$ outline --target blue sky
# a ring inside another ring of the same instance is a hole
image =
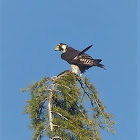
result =
[[[115,1],[111,0],[73,0],[69,1],[63,0],[44,0],[40,1],[36,0],[3,0],[1,3],[1,20],[0,25],[1,35],[0,33],[1,49],[0,74],[1,78],[0,83],[1,87],[0,102],[0,140],[27,140],[32,138],[32,131],[28,128],[29,122],[28,116],[23,114],[25,103],[29,96],[27,92],[24,94],[20,93],[20,88],[24,88],[29,84],[39,80],[45,76],[53,76],[58,74],[67,69],[71,69],[69,65],[64,61],[60,59],[60,53],[54,51],[56,45],[61,42],[65,43],[79,50],[82,50],[89,45],[94,44],[92,48],[87,53],[94,58],[102,58],[107,70],[105,71],[95,67],[88,70],[85,74],[93,82],[100,93],[100,97],[110,113],[114,114],[116,123],[115,129],[116,131],[116,135],[112,135],[111,133],[103,132],[101,133],[103,140],[138,140],[139,124],[138,126],[139,99],[140,95],[138,95],[139,85],[139,67],[138,63],[139,53],[139,29],[139,1],[133,0],[119,0]]]

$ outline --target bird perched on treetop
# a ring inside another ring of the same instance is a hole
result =
[[[88,69],[93,66],[95,66],[105,69],[104,65],[99,63],[103,60],[101,59],[94,59],[90,56],[85,53],[88,49],[89,49],[94,45],[91,45],[83,50],[84,51],[80,51],[73,49],[75,48],[70,47],[67,45],[63,43],[60,43],[56,46],[55,51],[60,51],[62,52],[61,57],[62,59],[66,61],[70,64],[72,68],[72,72],[76,73],[77,75],[78,73],[79,68],[81,73],[80,75],[80,77],[82,73],[83,73]]]

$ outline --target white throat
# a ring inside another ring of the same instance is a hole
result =
[[[65,53],[67,51],[66,46],[67,45],[62,45],[62,50],[63,48],[62,53]]]

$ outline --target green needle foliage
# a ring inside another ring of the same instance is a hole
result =
[[[22,90],[23,92],[28,91],[30,92],[30,100],[27,100],[27,104],[25,110],[25,114],[29,114],[30,119],[31,121],[30,126],[34,131],[33,140],[40,140],[43,136],[48,136],[53,139],[53,137],[57,137],[62,140],[101,140],[100,133],[99,129],[106,129],[108,133],[110,130],[114,135],[114,126],[115,122],[112,119],[113,115],[107,112],[106,107],[102,103],[98,96],[98,93],[94,85],[86,78],[82,79],[73,73],[69,72],[65,72],[55,77],[46,77],[35,83],[27,88]],[[88,109],[92,115],[88,115],[89,113],[85,107],[88,98],[91,105],[90,109]],[[52,123],[49,117],[51,112],[52,118]],[[51,106],[51,111],[48,107],[49,102]],[[52,124],[52,130],[50,127]]]

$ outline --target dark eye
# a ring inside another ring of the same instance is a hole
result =
[[[60,47],[59,47],[62,52],[63,50],[62,46],[61,45]]]

